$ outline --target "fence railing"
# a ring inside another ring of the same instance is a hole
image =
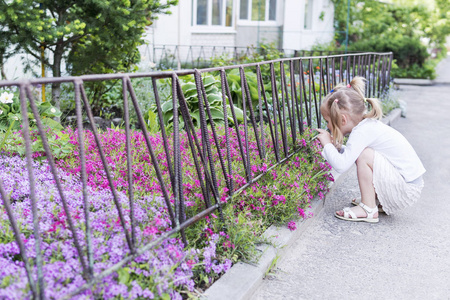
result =
[[[186,45],[146,45],[141,50],[142,58],[141,64],[147,67],[149,63],[155,64],[155,67],[159,69],[179,69],[202,68],[209,66],[212,59],[221,57],[229,60],[236,64],[243,63],[243,59],[250,58],[255,55],[261,55],[265,56],[270,49],[261,47],[255,47],[249,46],[245,47],[229,46],[206,46],[202,45],[198,46]],[[284,58],[317,56],[345,54],[345,51],[317,50],[305,50],[275,49],[282,54]]]
[[[272,61],[223,67],[167,72],[95,75],[60,78],[42,78],[38,79],[0,82],[0,88],[17,88],[20,93],[20,107],[23,125],[21,133],[24,141],[26,163],[30,186],[31,213],[33,221],[33,234],[36,238],[35,250],[26,249],[14,209],[3,183],[4,177],[0,181],[0,190],[3,206],[8,216],[29,281],[29,287],[34,298],[45,299],[45,278],[41,244],[39,238],[42,234],[35,187],[36,181],[33,166],[33,156],[29,117],[34,119],[44,148],[47,161],[66,216],[67,225],[72,232],[71,241],[76,249],[84,282],[67,293],[66,299],[83,292],[174,234],[179,233],[186,244],[185,228],[217,210],[221,213],[223,203],[220,198],[230,199],[237,192],[250,186],[261,178],[269,169],[257,176],[252,176],[249,153],[254,150],[262,160],[269,151],[275,158],[275,166],[289,159],[297,147],[288,145],[287,140],[292,139],[295,146],[297,134],[303,132],[305,125],[321,127],[320,104],[323,97],[338,83],[351,80],[355,75],[367,78],[366,96],[379,97],[389,87],[392,53],[364,53],[327,56],[284,58]],[[85,83],[103,81],[112,79],[121,80],[122,84],[127,171],[125,176],[128,188],[118,191],[113,181],[112,166],[102,146],[98,130],[93,126],[92,131],[108,185],[118,216],[118,221],[123,230],[128,251],[119,262],[99,273],[95,273],[90,212],[91,203],[87,191],[86,149],[82,120],[85,112],[91,124],[95,123],[85,87]],[[72,85],[74,90],[78,133],[79,177],[82,183],[84,226],[84,241],[76,225],[76,220],[62,185],[58,170],[32,90],[34,86],[53,83],[67,83]],[[136,239],[136,218],[134,214],[135,192],[132,155],[130,113],[129,106],[136,113],[151,164],[172,223],[172,229],[149,242],[139,244]],[[183,162],[180,152],[180,136],[182,132],[186,133],[197,173],[195,177],[200,183],[204,205],[200,212],[187,218],[184,190],[187,179],[182,177]],[[148,123],[141,110],[132,82],[136,78],[147,78],[151,80],[161,136],[163,141],[163,157],[157,157],[148,128]],[[174,108],[170,126],[165,122],[160,85],[161,80],[168,82],[171,90],[169,104]],[[191,76],[192,82],[189,93],[197,98],[198,118],[193,118],[194,114],[187,101],[187,91],[182,87],[185,76]],[[213,108],[207,90],[206,75],[216,75],[219,98],[214,100],[217,105]],[[239,153],[239,161],[232,161],[230,154],[230,137],[233,127],[242,131],[237,134]],[[238,75],[240,86],[240,107],[235,102],[229,82],[231,71]],[[240,185],[236,185],[231,176],[233,163],[241,165],[245,173],[244,180]],[[217,125],[213,113],[219,107],[223,116],[222,123],[225,145],[220,145]],[[125,213],[119,199],[120,193],[126,193],[129,203],[129,214]],[[228,193],[219,192],[217,172],[222,173]],[[256,140],[256,149],[249,149],[249,135]],[[274,147],[266,150],[266,139],[270,139]],[[215,166],[212,152],[216,153],[220,162]],[[168,172],[164,173],[160,170],[165,161]],[[240,108],[243,116],[241,122],[237,113]],[[27,112],[31,110],[32,118]]]

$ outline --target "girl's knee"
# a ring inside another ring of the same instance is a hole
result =
[[[365,148],[360,155],[356,161],[356,163],[357,165],[362,163],[371,165],[373,164],[374,156],[374,150],[371,148]]]

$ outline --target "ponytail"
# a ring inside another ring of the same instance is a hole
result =
[[[330,109],[330,119],[332,126],[332,135],[334,139],[334,144],[337,148],[341,148],[341,146],[343,143],[343,135],[340,129],[341,122],[342,120],[341,111],[337,99],[332,102]]]
[[[372,98],[365,98],[365,101],[367,101],[371,107],[371,108],[363,117],[364,119],[368,118],[373,119],[380,119],[383,117],[383,113],[381,105],[378,99]]]
[[[365,87],[365,83],[366,79],[362,77],[357,76],[352,79],[352,80],[349,85],[358,93],[361,99],[369,104],[371,108],[368,112],[364,114],[363,118],[380,119],[382,118],[383,114],[381,105],[378,99],[372,98],[366,98],[364,97]]]

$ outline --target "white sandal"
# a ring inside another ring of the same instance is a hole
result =
[[[360,204],[361,202],[361,198],[356,198],[351,201],[351,202],[352,205],[356,206]],[[382,207],[379,203],[377,199],[378,208],[378,212],[381,213],[385,213],[385,212]]]
[[[363,203],[359,203],[358,205],[365,210],[365,211],[367,215],[366,217],[360,217],[358,218],[354,212],[349,208],[351,207],[344,207],[343,212],[344,210],[344,216],[343,216],[338,215],[335,211],[335,216],[340,219],[350,221],[359,222],[364,222],[375,223],[379,222],[379,218],[374,218],[374,214],[378,212],[378,207],[371,208]]]

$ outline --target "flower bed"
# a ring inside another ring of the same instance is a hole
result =
[[[188,245],[184,248],[179,236],[172,237],[127,265],[78,296],[82,299],[95,297],[104,299],[119,298],[186,298],[197,294],[230,268],[232,263],[240,259],[249,260],[254,259],[254,246],[262,232],[272,224],[288,224],[291,230],[295,230],[292,220],[305,216],[304,209],[315,194],[322,198],[327,189],[327,182],[332,179],[329,165],[323,162],[320,156],[317,141],[311,141],[311,131],[306,131],[305,135],[297,137],[297,145],[293,145],[292,137],[288,142],[291,148],[297,147],[299,151],[287,162],[272,169],[249,188],[233,196],[222,210],[224,222],[220,221],[216,212],[186,229]],[[58,298],[82,285],[81,266],[67,224],[67,219],[46,160],[36,160],[33,166],[36,178],[37,203],[44,261],[44,277],[47,298]],[[86,154],[88,181],[89,207],[94,255],[94,269],[95,275],[120,261],[129,251],[112,197],[91,132],[85,131]],[[132,131],[133,184],[135,195],[136,238],[138,245],[146,244],[172,228],[166,205],[161,196],[161,187],[156,179],[155,172],[141,132]],[[0,173],[14,210],[31,261],[35,256],[35,238],[32,231],[32,216],[29,196],[30,192],[25,160],[19,156],[4,153],[0,158]],[[2,213],[0,224],[3,234],[0,240],[0,297],[15,299],[31,297],[23,262],[6,214]],[[59,156],[57,163],[65,195],[69,199],[70,213],[75,222],[81,245],[85,249],[85,216],[83,212],[82,187],[79,177],[78,133],[69,128],[63,134],[69,143],[64,142],[64,147],[72,147],[72,154]],[[126,221],[129,227],[129,204],[127,196],[125,137],[124,130],[111,130],[101,133],[102,146],[106,155]],[[180,135],[181,143],[183,187],[187,219],[206,208],[186,135]],[[265,172],[275,163],[272,141],[266,131],[265,146],[269,153],[263,160],[259,157],[254,137],[249,136],[250,166],[252,177]],[[245,174],[237,142],[237,134],[244,136],[240,129],[231,131],[232,176],[235,191],[246,183]],[[213,158],[216,168],[221,201],[225,201],[229,194],[219,162],[218,152],[226,153],[224,130],[219,128],[219,145],[213,148]],[[151,141],[161,167],[166,186],[171,190],[166,158],[160,135],[153,135]],[[21,143],[17,132],[12,138],[15,142],[15,147]]]

